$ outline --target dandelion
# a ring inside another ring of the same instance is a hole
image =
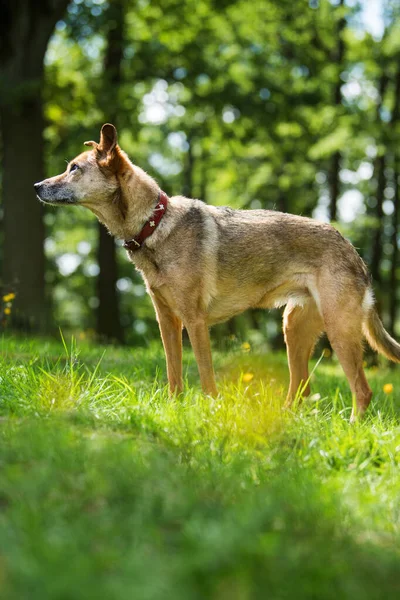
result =
[[[385,394],[389,394],[393,392],[393,384],[389,383],[387,383],[383,386],[383,390]]]
[[[249,352],[251,348],[250,344],[248,342],[244,342],[241,346],[242,350],[246,352]]]
[[[11,309],[8,307],[7,306],[4,310],[4,314],[6,315],[10,315],[11,313]]]
[[[254,378],[254,374],[247,372],[249,373],[244,373],[242,377],[243,382],[248,383]]]
[[[10,302],[15,299],[15,295],[14,293],[10,293],[8,294],[3,296],[3,301],[6,302]]]

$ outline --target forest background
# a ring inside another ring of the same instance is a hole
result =
[[[331,221],[354,243],[371,270],[385,326],[395,334],[399,321],[400,117],[400,4],[394,0],[263,0],[255,3],[245,0],[18,0],[0,0],[0,28],[1,210],[0,214],[1,328],[52,333],[60,328],[105,341],[145,344],[157,335],[157,324],[142,281],[126,258],[125,252],[85,208],[44,208],[35,197],[32,183],[64,171],[66,162],[82,151],[84,140],[97,139],[102,122],[112,122],[118,127],[121,145],[133,161],[154,176],[167,195],[184,194],[215,204],[247,209],[264,207]],[[251,311],[214,330],[214,341],[222,345],[233,339],[281,345],[279,314]]]

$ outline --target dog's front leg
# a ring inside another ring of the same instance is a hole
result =
[[[171,393],[179,393],[183,391],[182,368],[182,322],[170,309],[163,299],[153,292],[151,295],[156,312],[166,357],[168,381]]]
[[[218,395],[212,362],[211,347],[208,327],[205,320],[201,319],[197,319],[195,320],[189,320],[184,323],[187,330],[192,347],[194,352],[198,367],[202,388],[205,393],[214,396]]]

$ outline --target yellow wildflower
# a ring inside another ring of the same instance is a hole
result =
[[[4,314],[9,315],[11,314],[11,309],[7,307],[7,308],[4,309]]]
[[[327,358],[331,357],[332,353],[330,349],[329,348],[325,348],[323,351],[323,355],[326,359]]]
[[[3,301],[6,302],[10,302],[15,299],[15,295],[14,293],[10,293],[8,294],[3,296]]]
[[[245,352],[249,352],[251,348],[250,344],[248,342],[244,342],[241,347]]]
[[[254,374],[247,372],[249,373],[244,373],[242,377],[243,381],[246,383],[250,382],[253,379],[254,375]]]
[[[389,394],[393,392],[393,384],[389,383],[388,383],[383,386],[383,390],[385,394]]]

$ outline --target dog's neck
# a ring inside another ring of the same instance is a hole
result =
[[[157,203],[159,191],[159,187],[155,180],[153,179],[139,167],[134,166],[130,163],[126,170],[118,176],[119,189],[116,190],[114,198],[108,202],[101,205],[87,203],[86,206],[96,215],[100,222],[104,224],[112,235],[121,239],[130,239],[136,236],[140,231],[145,223],[151,216]]]
[[[133,167],[128,176],[120,177],[121,204],[127,212],[123,215],[124,210],[120,210],[121,220],[121,228],[119,237],[125,239],[129,239],[137,235],[142,228],[144,224],[151,216],[157,203],[160,189],[156,181],[140,168],[136,166]],[[110,229],[111,233],[116,234]]]

